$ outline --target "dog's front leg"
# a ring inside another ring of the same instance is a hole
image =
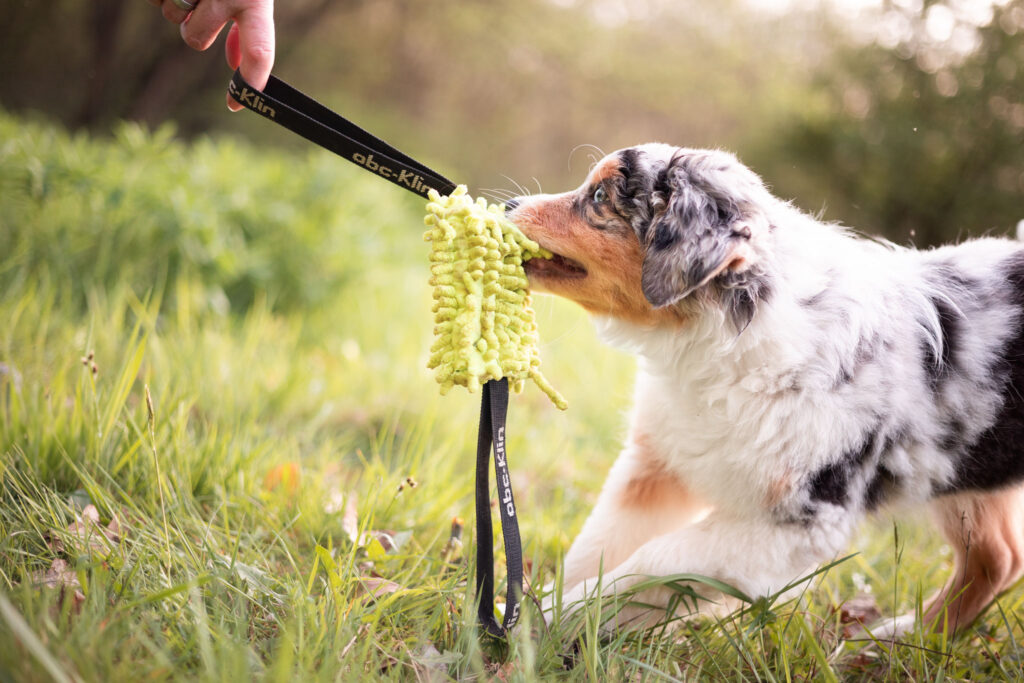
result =
[[[635,439],[621,454],[612,468],[595,506],[565,557],[562,587],[568,590],[589,578],[617,567],[645,543],[656,537],[686,526],[706,512],[707,506],[695,497],[679,477],[667,472],[648,456]]]
[[[567,611],[583,610],[587,600],[599,593],[607,600],[632,588],[645,579],[680,574],[695,574],[719,580],[733,586],[752,598],[774,594],[809,572],[815,565],[836,555],[846,542],[849,532],[845,525],[822,525],[775,522],[769,519],[737,518],[713,511],[707,518],[690,526],[657,537],[643,544],[626,560],[600,577],[594,575],[564,593],[562,604]],[[631,601],[645,606],[628,606],[610,618],[605,627],[642,627],[652,625],[665,616],[665,609],[673,604],[674,591],[669,587],[662,586],[641,591],[632,596]],[[696,592],[713,603],[728,606],[722,595],[704,585],[694,585]],[[704,610],[714,606],[704,604],[697,607]]]

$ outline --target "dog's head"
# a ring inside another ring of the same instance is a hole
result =
[[[698,298],[723,303],[739,330],[745,327],[768,287],[759,264],[763,259],[770,227],[765,212],[773,200],[758,177],[730,154],[719,151],[682,149],[661,144],[649,144],[617,151],[597,163],[582,186],[565,194],[524,196],[508,202],[509,216],[529,237],[557,255],[552,260],[529,260],[526,269],[532,287],[572,299],[594,313],[652,325],[683,321],[696,309],[686,303]]]

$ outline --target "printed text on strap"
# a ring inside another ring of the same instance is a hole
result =
[[[261,91],[254,88],[242,78],[240,70],[236,70],[229,85],[229,94],[243,106],[285,127],[308,140],[327,149],[405,189],[425,197],[431,188],[443,195],[449,194],[457,187],[449,180],[274,76],[270,76],[266,87]]]

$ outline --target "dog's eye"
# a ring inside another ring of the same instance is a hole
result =
[[[602,203],[607,200],[607,193],[603,186],[598,186],[593,193],[592,198],[595,203]]]

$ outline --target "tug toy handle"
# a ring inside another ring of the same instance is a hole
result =
[[[239,68],[235,72],[228,86],[229,95],[241,105],[281,125],[304,138],[405,189],[426,198],[430,189],[435,189],[439,194],[446,195],[455,190],[456,184],[283,81],[271,75],[265,88],[261,91],[246,83]]]

